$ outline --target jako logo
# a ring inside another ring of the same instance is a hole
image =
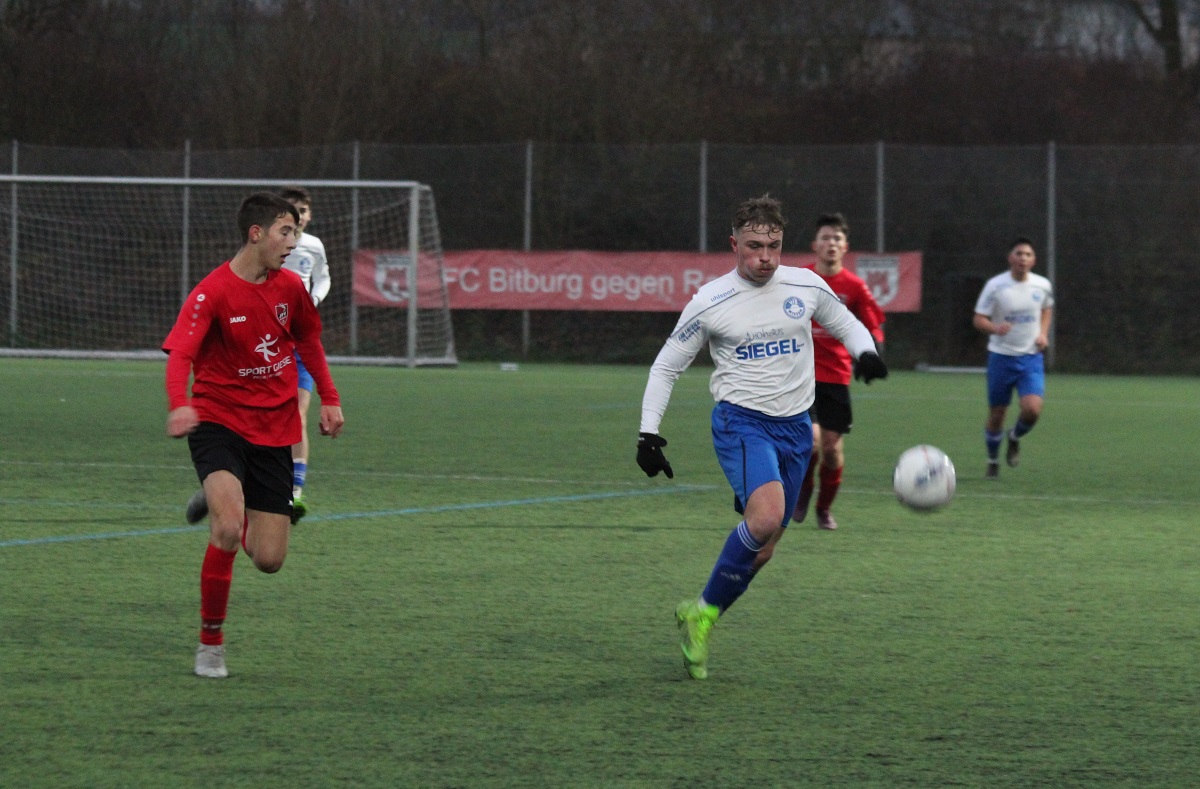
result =
[[[246,316],[233,316],[235,317],[230,317],[229,322],[230,324],[243,323],[247,320]]]

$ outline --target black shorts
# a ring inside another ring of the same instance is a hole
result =
[[[812,422],[823,429],[842,434],[848,434],[852,428],[852,413],[849,385],[815,382],[815,400],[809,411]]]
[[[292,516],[293,469],[291,447],[268,447],[253,444],[228,428],[212,422],[201,422],[188,438],[192,459],[201,483],[211,473],[221,470],[231,472],[242,484],[245,508],[255,510]]]

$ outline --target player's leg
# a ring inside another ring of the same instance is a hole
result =
[[[292,495],[294,508],[293,524],[307,513],[307,505],[303,497],[303,490],[306,483],[307,468],[310,449],[307,416],[311,403],[314,381],[297,353],[296,357],[298,376],[298,409],[301,420],[301,440],[292,447],[293,469]]]
[[[202,423],[188,438],[194,464],[201,479],[206,500],[210,505],[210,537],[201,569],[201,616],[200,645],[196,652],[195,673],[202,677],[221,678],[227,676],[224,658],[223,625],[226,617],[234,563],[240,539],[244,513],[240,474],[244,473],[243,440],[227,428],[210,423]]]
[[[735,493],[736,500],[744,503],[744,518],[727,537],[699,600],[684,600],[675,611],[681,634],[681,648],[688,673],[695,679],[706,679],[709,635],[719,616],[743,594],[754,576],[760,552],[768,545],[773,545],[785,524],[798,492],[811,444],[811,430],[807,415],[795,426],[789,427],[796,435],[793,446],[785,447],[784,454],[793,458],[789,480],[790,488],[785,489],[781,468],[784,464],[769,422],[765,422],[744,410],[721,402],[713,411],[713,439],[719,462]]]
[[[831,506],[841,486],[844,463],[844,435],[852,429],[852,412],[849,385],[817,383],[819,394],[823,424],[818,442],[820,447],[820,465],[818,471],[820,486],[815,506],[818,528],[834,531],[838,526],[831,513]]]
[[[292,509],[291,486],[292,465],[290,448],[254,446],[248,455],[245,488],[246,528],[244,546],[259,571],[271,574],[280,570],[287,555],[291,524]]]
[[[1006,462],[1011,467],[1015,467],[1019,464],[1020,439],[1031,430],[1040,418],[1044,401],[1044,363],[1041,353],[1027,356],[1017,357],[1020,369],[1015,384],[1019,399],[1019,415],[1017,421],[1007,435]]]
[[[817,404],[815,402],[809,413],[812,421],[813,447],[809,454],[805,473],[791,518],[795,522],[800,523],[806,519],[809,506],[815,486],[815,477],[820,457],[819,452],[821,431]]]
[[[985,423],[985,445],[987,456],[987,464],[985,478],[994,480],[999,478],[999,452],[1003,437],[1003,425],[1014,382],[1011,366],[1012,357],[989,351],[987,369],[987,393],[989,409]]]

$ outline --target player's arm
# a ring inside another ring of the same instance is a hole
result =
[[[1010,324],[1006,322],[994,322],[989,314],[975,312],[973,319],[973,325],[977,330],[986,335],[990,335],[994,334],[1002,336],[1008,333],[1011,328]]]
[[[819,293],[813,317],[845,346],[855,361],[855,378],[868,384],[873,380],[887,377],[888,369],[879,354],[871,333],[863,323],[850,312],[828,288],[824,288]]]
[[[647,475],[653,477],[661,471],[669,478],[673,478],[673,471],[662,450],[668,442],[658,434],[675,382],[691,363],[707,340],[707,329],[699,316],[694,314],[689,305],[684,311],[671,336],[660,351],[651,367],[643,397],[637,456],[638,464]]]
[[[321,322],[315,306],[308,299],[307,292],[300,301],[299,313],[294,327],[297,347],[307,369],[312,376],[321,404],[319,428],[321,434],[336,438],[341,432],[345,421],[340,405],[340,396],[334,384],[320,337],[321,333]]]
[[[175,438],[180,438],[190,433],[197,427],[199,420],[196,410],[191,406],[187,390],[189,376],[193,360],[185,351],[177,349],[169,353],[166,368],[166,387],[169,411],[166,426],[168,435]]]
[[[1052,321],[1052,317],[1053,309],[1049,307],[1042,309],[1040,316],[1040,332],[1035,341],[1036,346],[1039,351],[1043,351],[1048,347],[1049,341],[1049,332]]]
[[[327,296],[331,287],[331,277],[324,246],[322,242],[314,237],[315,244],[313,250],[313,266],[311,274],[311,289],[310,293],[314,306],[319,305]]]

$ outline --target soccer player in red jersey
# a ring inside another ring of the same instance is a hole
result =
[[[210,515],[210,540],[201,570],[201,628],[194,673],[202,677],[226,678],[223,632],[234,561],[240,544],[259,570],[270,574],[280,570],[287,553],[292,511],[292,447],[300,438],[295,351],[299,349],[321,396],[320,434],[337,437],[345,422],[321,342],[321,320],[299,275],[281,268],[295,246],[299,217],[291,202],[265,191],[247,196],[238,211],[237,222],[244,244],[234,257],[209,274],[191,291],[162,347],[167,354],[166,385],[169,404],[166,432],[176,438],[187,436],[193,462],[204,489]],[[195,375],[188,398],[188,373]]]
[[[852,358],[842,343],[814,321],[812,325],[816,376],[815,400],[810,412],[814,432],[813,453],[792,519],[798,522],[805,520],[814,487],[814,469],[819,467],[820,486],[815,507],[818,527],[827,530],[837,529],[837,524],[831,513],[831,507],[841,483],[844,465],[844,435],[850,432],[852,425],[850,382],[853,371]],[[812,245],[818,261],[810,267],[826,282],[850,312],[866,326],[879,347],[883,341],[882,325],[886,317],[864,281],[842,265],[848,249],[848,224],[842,213],[821,214],[816,221],[816,232]]]

